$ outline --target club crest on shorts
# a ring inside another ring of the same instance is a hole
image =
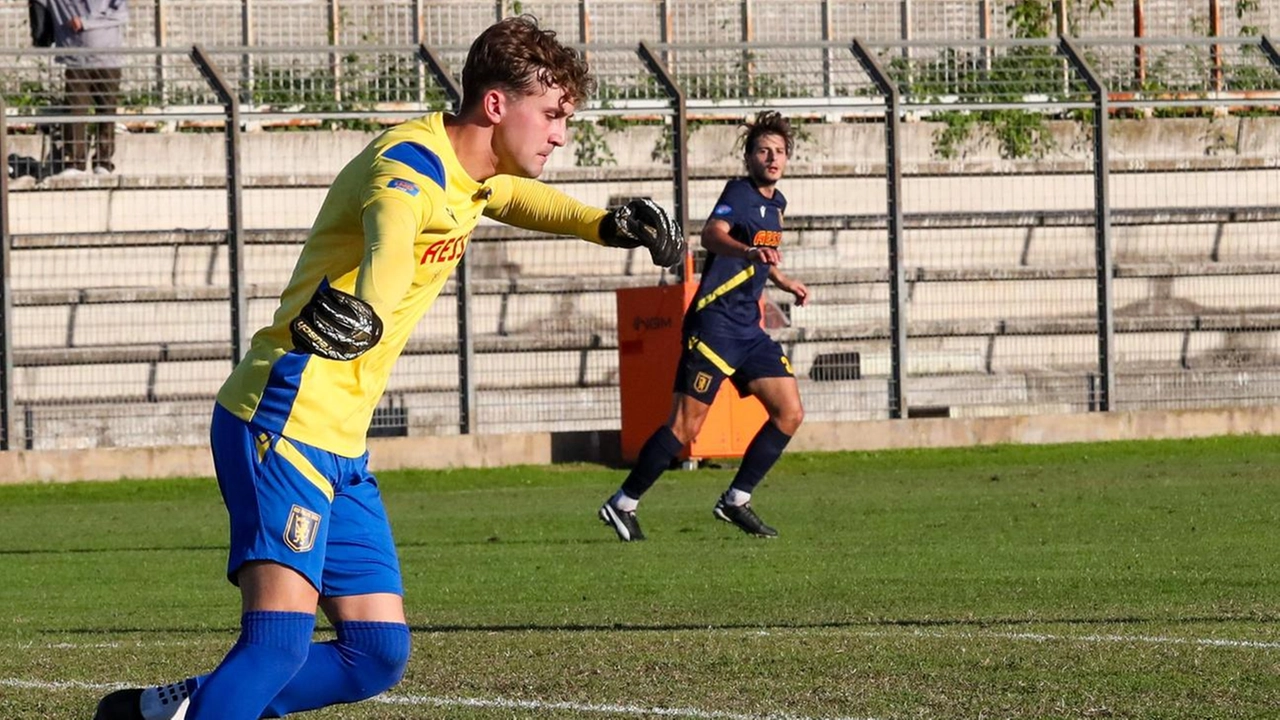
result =
[[[693,387],[696,393],[705,393],[709,388],[712,378],[707,372],[698,372],[694,379]]]
[[[322,519],[320,515],[295,504],[291,508],[284,531],[284,541],[294,552],[303,553],[313,549]]]

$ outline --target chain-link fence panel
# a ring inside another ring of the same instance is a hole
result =
[[[901,139],[903,228],[902,258],[906,280],[906,416],[946,417],[1077,412],[1091,409],[1090,381],[1098,371],[1093,247],[1094,203],[1088,130],[1080,119],[1089,106],[1089,93],[1052,42],[1018,41],[971,43],[952,41],[944,45],[920,42],[873,47],[890,78],[898,85],[906,118]]]
[[[225,179],[209,188],[193,187],[191,176],[226,177],[222,153],[196,153],[153,132],[162,129],[214,127],[223,116],[192,60],[174,52],[120,51],[107,56],[81,51],[0,53],[0,84],[9,113],[9,229],[12,241],[8,281],[12,294],[13,392],[18,446],[33,449],[142,446],[205,442],[213,393],[231,366],[228,277],[215,269],[226,242]],[[181,115],[154,115],[164,85],[188,101]]]
[[[654,44],[667,41],[667,18],[664,13],[665,3],[660,0],[594,0],[587,4],[587,20],[590,33],[590,42],[608,44],[633,44],[640,41]]]
[[[902,39],[905,35],[901,0],[864,0],[860,1],[840,0],[833,0],[830,11],[832,19],[833,37],[838,40],[846,40],[854,38],[877,41]]]
[[[1280,221],[1274,198],[1280,197],[1280,165],[1275,152],[1274,108],[1280,97],[1280,70],[1256,40],[1179,42],[1154,40],[1138,45],[1131,42],[1085,43],[1089,55],[1120,60],[1094,66],[1109,83],[1119,86],[1135,72],[1131,58],[1147,58],[1141,92],[1114,94],[1117,117],[1112,121],[1112,245],[1115,258],[1116,396],[1118,409],[1155,409],[1273,404],[1280,395],[1280,258],[1280,245],[1274,240]]]
[[[419,42],[420,35],[418,11],[414,0],[349,0],[341,5],[335,19],[337,43],[343,45],[409,45]]]
[[[921,40],[938,39],[978,39],[983,37],[984,16],[989,12],[988,4],[969,0],[917,0],[909,4],[907,12],[909,16],[908,38]]]

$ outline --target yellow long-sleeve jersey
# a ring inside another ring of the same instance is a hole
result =
[[[252,425],[350,458],[365,452],[367,429],[393,368],[417,322],[431,305],[469,245],[469,239],[482,214],[511,225],[579,237],[600,244],[598,226],[606,211],[581,203],[538,181],[500,174],[481,183],[469,177],[459,162],[445,132],[443,113],[436,113],[403,123],[378,136],[338,174],[324,201],[270,325],[254,335],[250,348],[218,393],[217,403]],[[294,350],[288,327],[325,277],[337,289],[354,294],[371,304],[384,324],[384,334],[376,346],[352,362],[333,361]]]

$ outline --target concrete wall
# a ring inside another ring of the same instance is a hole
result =
[[[1190,438],[1241,434],[1280,435],[1280,407],[1231,409],[951,419],[917,419],[893,421],[806,423],[789,447],[793,451],[882,450],[908,448],[934,448],[1005,444],[1039,444],[1129,440]],[[371,464],[374,470],[488,467],[568,461],[618,462],[617,432],[588,432],[568,434],[536,433],[504,435],[371,439]],[[203,476],[212,476],[212,464],[206,447],[64,451],[13,451],[0,453],[0,484]]]

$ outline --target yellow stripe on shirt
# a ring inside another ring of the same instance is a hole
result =
[[[303,454],[284,437],[279,437],[276,443],[275,449],[277,453],[300,473],[310,482],[323,492],[329,501],[333,501],[334,492],[331,484],[310,462]]]
[[[727,293],[751,279],[755,273],[755,266],[750,264],[747,268],[732,277],[724,283],[698,301],[695,310],[700,312],[708,305]]]

